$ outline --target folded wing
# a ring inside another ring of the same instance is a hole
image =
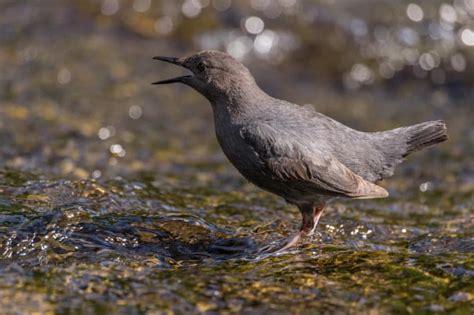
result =
[[[269,124],[260,122],[243,127],[240,134],[246,143],[251,146],[266,167],[266,171],[277,180],[288,182],[288,184],[303,185],[313,189],[317,193],[355,198],[382,198],[388,196],[388,192],[383,188],[367,181],[353,172],[328,152],[323,152],[314,144],[305,142],[306,137],[300,137],[296,134],[288,130],[277,130]]]

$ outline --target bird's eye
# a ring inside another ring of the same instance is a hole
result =
[[[205,65],[203,63],[199,63],[197,66],[197,70],[200,72],[203,72],[205,69]]]

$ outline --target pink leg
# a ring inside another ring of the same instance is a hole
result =
[[[319,221],[320,217],[322,214],[324,210],[324,205],[317,205],[315,206],[310,208],[310,211],[299,210],[302,212],[303,219],[302,220],[302,224],[300,230],[300,232],[305,233],[305,236],[311,236],[313,235]]]
[[[324,204],[320,204],[313,206],[306,206],[306,205],[299,207],[303,217],[301,226],[300,231],[295,233],[288,238],[284,246],[275,252],[278,253],[286,250],[297,245],[300,240],[305,237],[313,235],[319,220],[324,210]]]

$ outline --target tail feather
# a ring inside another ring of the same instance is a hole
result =
[[[402,156],[404,157],[413,152],[433,145],[447,140],[448,138],[447,128],[445,122],[441,120],[436,121],[431,121],[411,126],[407,128],[407,146],[405,154]]]
[[[375,134],[378,139],[378,149],[382,154],[381,163],[373,175],[376,180],[380,180],[392,176],[396,166],[402,162],[406,156],[413,152],[436,144],[448,140],[447,128],[444,121],[439,120],[426,122],[406,127],[402,127]]]

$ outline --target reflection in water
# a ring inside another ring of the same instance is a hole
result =
[[[7,1],[0,5],[0,62],[2,69],[0,82],[0,305],[16,313],[40,312],[135,313],[170,311],[177,313],[217,312],[242,313],[355,312],[447,312],[472,313],[474,264],[473,185],[474,181],[472,117],[472,55],[474,7],[472,1],[389,2],[355,1],[252,0],[118,1],[51,1],[47,3]],[[337,201],[329,207],[314,237],[291,252],[265,256],[259,251],[267,245],[275,246],[297,228],[299,213],[278,199],[244,182],[222,155],[214,139],[209,105],[193,91],[180,86],[156,90],[149,83],[173,75],[176,68],[155,65],[150,58],[157,54],[178,56],[208,48],[224,49],[248,65],[263,88],[273,95],[313,107],[361,130],[378,130],[440,118],[447,119],[451,138],[446,144],[411,157],[386,184],[391,195],[390,199],[364,202]]]

